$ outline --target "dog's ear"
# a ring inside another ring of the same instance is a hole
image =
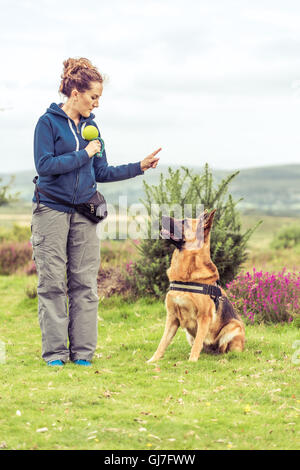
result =
[[[208,211],[207,209],[206,209],[199,215],[198,219],[201,220],[205,220],[206,217],[207,219]]]
[[[204,219],[205,223],[204,228],[206,230],[210,230],[212,226],[216,209],[213,209],[209,214],[205,214]]]
[[[207,220],[209,214],[207,209],[205,209],[198,217],[198,222],[199,220],[198,228],[199,226],[199,225],[204,226]]]

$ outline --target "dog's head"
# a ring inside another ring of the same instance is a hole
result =
[[[162,216],[162,229],[160,234],[162,238],[170,241],[178,250],[186,249],[190,250],[199,249],[209,242],[209,236],[216,210],[214,208],[210,213],[206,210],[201,214],[199,218],[195,219],[188,218],[184,219],[178,219],[166,216]]]

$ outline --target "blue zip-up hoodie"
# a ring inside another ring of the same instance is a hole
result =
[[[63,111],[59,105],[52,103],[45,114],[41,116],[36,126],[34,136],[34,154],[35,166],[39,177],[37,183],[39,187],[54,196],[73,204],[87,202],[97,190],[97,182],[110,182],[128,179],[144,173],[141,169],[140,162],[116,166],[108,166],[105,150],[102,157],[89,157],[85,148],[88,143],[82,136],[83,129],[87,125],[92,125],[97,127],[100,137],[100,132],[94,120],[95,115],[91,113],[88,118],[81,117],[77,128],[72,119]],[[73,208],[63,205],[39,193],[40,202],[53,209],[65,212],[74,212]],[[34,193],[33,202],[37,202]]]

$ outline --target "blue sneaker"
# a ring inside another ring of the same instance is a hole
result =
[[[64,364],[64,362],[60,360],[54,360],[50,361],[46,364],[49,366],[63,366]]]
[[[75,360],[74,363],[75,364],[83,366],[87,366],[87,367],[91,366],[91,362],[86,360],[78,359],[80,360]]]

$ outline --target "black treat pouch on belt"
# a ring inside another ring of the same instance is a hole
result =
[[[53,200],[69,207],[73,207],[76,211],[84,216],[90,220],[94,223],[98,223],[105,219],[108,214],[106,201],[103,195],[97,190],[88,202],[77,204],[72,204],[54,196],[48,193],[37,186],[37,181],[38,177],[37,176],[32,180],[35,185],[35,191],[38,207],[39,205],[39,197],[38,192],[40,192],[46,196]]]
[[[106,201],[104,197],[101,193],[97,191],[88,202],[74,205],[75,210],[85,216],[89,219],[95,223],[100,222],[106,218],[108,214]]]

